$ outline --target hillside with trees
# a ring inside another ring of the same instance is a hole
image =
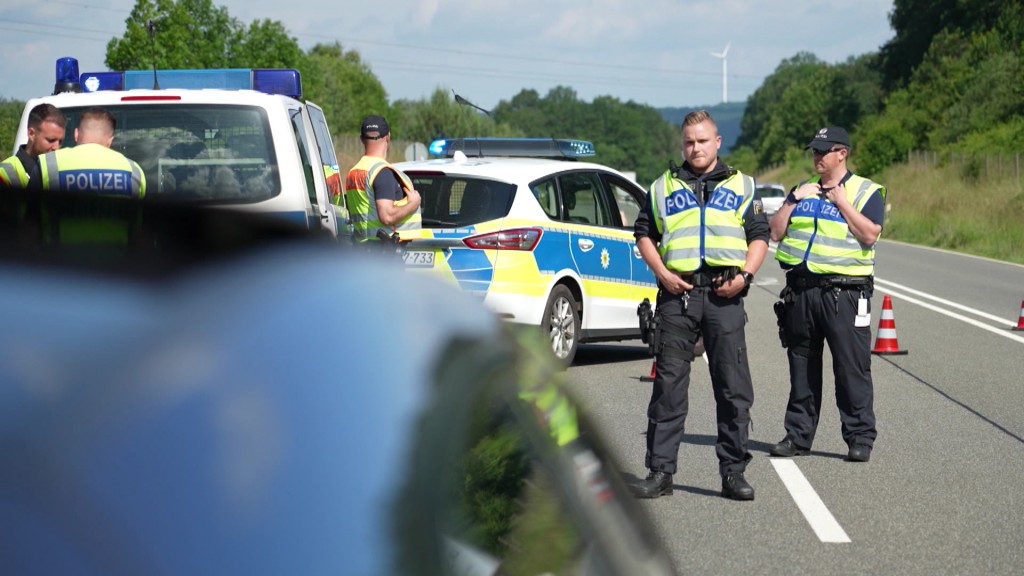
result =
[[[824,124],[840,124],[850,129],[855,148],[851,160],[858,173],[877,178],[924,150],[935,160],[933,170],[954,168],[955,185],[973,186],[991,154],[1011,155],[1019,165],[1024,145],[1024,5],[1019,0],[895,0],[890,19],[895,36],[876,52],[852,56],[846,62],[826,63],[808,51],[785,58],[745,102],[710,108],[719,122],[730,163],[748,173],[784,175],[788,186],[809,173],[810,162],[802,148],[810,135]],[[387,113],[397,140],[426,142],[438,137],[493,136],[571,137],[591,140],[598,150],[597,161],[637,174],[639,182],[650,182],[679,154],[678,123],[689,108],[658,109],[608,96],[582,101],[572,87],[559,86],[544,94],[525,89],[486,112],[459,102],[449,90],[439,86],[427,100],[389,102],[385,89],[357,51],[344,49],[340,43],[319,44],[304,52],[280,22],[265,20],[244,24],[208,0],[137,0],[122,34],[107,44],[106,65],[113,69],[243,67],[294,67],[303,74],[304,97],[321,105],[340,141],[357,133],[358,119],[369,113]],[[995,202],[995,217],[1011,217],[1008,226],[1018,229],[1024,214],[1019,168],[1004,200]],[[23,102],[0,99],[0,130],[10,151]],[[965,234],[934,230],[935,245],[954,246]],[[146,23],[155,23],[156,34],[150,38]]]

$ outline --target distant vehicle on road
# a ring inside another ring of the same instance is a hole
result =
[[[774,183],[766,183],[758,182],[756,190],[757,194],[761,198],[765,212],[769,217],[775,214],[781,207],[787,195],[787,191],[782,184]]]

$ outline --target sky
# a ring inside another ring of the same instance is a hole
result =
[[[875,51],[894,36],[888,20],[893,0],[822,1],[760,0],[378,0],[374,2],[310,0],[212,0],[245,25],[264,19],[279,21],[304,50],[318,43],[340,42],[343,49],[356,51],[380,80],[390,101],[427,99],[439,87],[487,110],[529,88],[543,97],[555,86],[568,86],[585,102],[603,95],[657,107],[694,107],[746,100],[783,61],[805,51],[828,63],[841,63],[852,57]],[[107,70],[104,60],[107,41],[122,37],[134,0],[0,0],[0,98],[23,100],[52,93],[56,58],[76,56],[81,72]]]

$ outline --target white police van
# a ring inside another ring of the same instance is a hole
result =
[[[280,216],[332,237],[346,236],[347,211],[331,203],[332,195],[343,194],[336,156],[324,113],[316,104],[301,101],[301,82],[297,69],[237,69],[163,70],[78,73],[78,62],[71,57],[58,60],[54,95],[28,100],[17,134],[15,149],[25,142],[29,110],[41,103],[52,103],[69,117],[63,146],[74,146],[74,130],[84,109],[100,106],[113,114],[117,122],[113,148],[139,163],[146,175],[146,198],[180,200]]]

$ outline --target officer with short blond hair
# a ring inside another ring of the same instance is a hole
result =
[[[74,131],[76,146],[47,153],[40,158],[41,187],[45,190],[68,192],[79,192],[140,198],[145,194],[145,174],[137,163],[111,148],[117,121],[112,114],[104,109],[95,107],[84,110]]]

